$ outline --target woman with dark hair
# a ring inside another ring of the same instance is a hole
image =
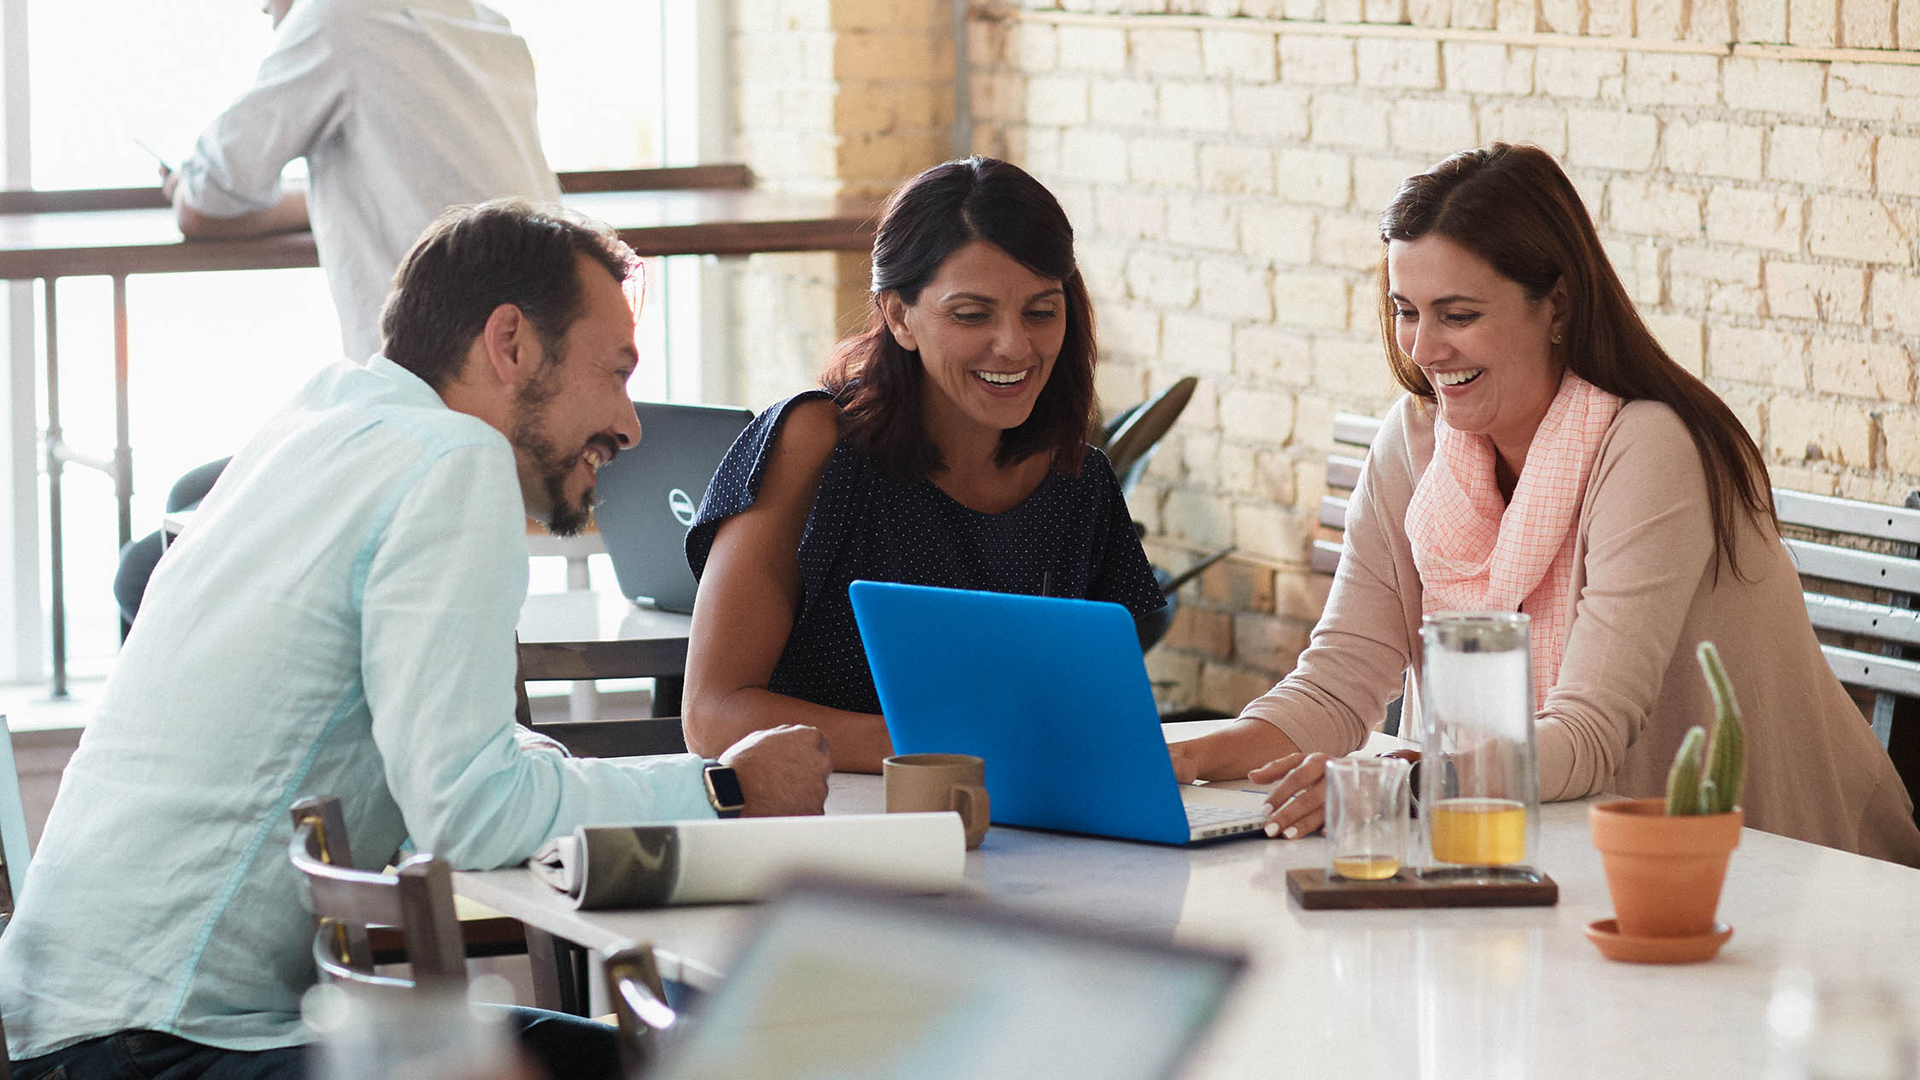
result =
[[[1120,602],[1138,617],[1164,606],[1110,465],[1084,438],[1093,412],[1094,323],[1065,214],[1043,186],[1012,164],[978,157],[929,168],[893,193],[882,212],[872,254],[873,309],[867,330],[840,343],[825,369],[822,385],[766,409],[742,434],[719,468],[687,539],[688,560],[700,579],[687,660],[684,725],[689,748],[708,754],[755,730],[793,723],[813,725],[828,736],[836,769],[877,772],[891,748],[847,593],[856,578]]]
[[[1779,540],[1764,459],[1738,419],[1710,389],[1666,355],[1641,320],[1609,263],[1578,193],[1551,157],[1537,148],[1497,144],[1457,154],[1404,182],[1383,215],[1382,332],[1391,372],[1408,392],[1387,415],[1350,504],[1341,561],[1324,613],[1294,671],[1223,731],[1173,746],[1180,776],[1275,781],[1268,834],[1298,836],[1320,826],[1324,757],[1357,750],[1391,698],[1405,689],[1405,730],[1419,732],[1420,618],[1440,610],[1519,610],[1531,616],[1540,795],[1545,799],[1658,794],[1684,732],[1713,713],[1694,655],[1699,641],[1715,641],[1743,707],[1747,736],[1746,822],[1754,828],[1920,865],[1920,835],[1904,785],[1853,703],[1827,667],[1808,620],[1796,571]]]

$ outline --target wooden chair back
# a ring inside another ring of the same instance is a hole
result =
[[[1785,543],[1802,578],[1803,596],[1810,621],[1819,633],[1827,663],[1842,683],[1873,695],[1870,723],[1883,748],[1888,745],[1901,704],[1920,701],[1920,615],[1915,602],[1920,592],[1920,492],[1908,494],[1904,508],[1776,488],[1772,489]]]
[[[371,986],[444,988],[464,986],[467,979],[460,926],[454,910],[450,867],[445,861],[423,853],[404,860],[393,875],[354,869],[338,800],[330,796],[302,798],[291,807],[294,831],[288,854],[302,881],[303,902],[317,922],[313,950],[315,963],[325,978]],[[409,980],[376,975],[367,932],[368,926],[397,926],[403,931],[413,978]]]
[[[664,988],[652,949],[628,946],[608,953],[604,960],[607,997],[612,1006],[618,1033],[622,1075],[628,1080],[642,1078],[658,1059],[660,1037],[673,1028],[678,1019],[674,1010],[666,1004]]]

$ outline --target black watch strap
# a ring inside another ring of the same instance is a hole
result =
[[[735,769],[714,760],[706,760],[703,769],[703,784],[710,804],[719,818],[736,818],[740,816],[745,804],[744,793]]]

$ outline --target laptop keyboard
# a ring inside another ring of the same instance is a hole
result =
[[[1244,807],[1186,803],[1184,807],[1189,826],[1199,827],[1227,822],[1246,820],[1258,816],[1256,812]]]

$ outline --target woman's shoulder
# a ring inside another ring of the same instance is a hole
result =
[[[762,473],[774,454],[789,455],[797,453],[807,457],[825,459],[839,438],[839,407],[826,391],[816,389],[801,392],[768,406],[753,418],[739,436],[723,470]]]
[[[795,395],[769,408],[762,416],[769,418],[768,433],[782,453],[793,453],[811,459],[824,459],[841,438],[840,422],[841,408],[824,390],[810,390]]]
[[[1606,434],[1601,457],[1631,452],[1668,453],[1683,449],[1693,452],[1694,442],[1684,422],[1668,403],[1650,399],[1635,399],[1624,402]]]
[[[1367,455],[1367,468],[1375,485],[1390,481],[1392,486],[1405,489],[1409,495],[1413,484],[1424,471],[1432,457],[1436,412],[1432,403],[1411,393],[1402,393],[1386,410]]]
[[[1091,444],[1083,444],[1083,451],[1078,474],[1078,478],[1093,485],[1102,487],[1111,486],[1117,488],[1119,482],[1110,460],[1101,449]]]

